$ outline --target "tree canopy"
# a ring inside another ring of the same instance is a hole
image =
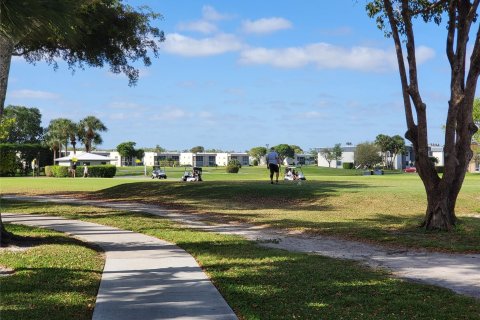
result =
[[[248,152],[249,155],[254,158],[258,161],[260,161],[260,158],[266,155],[267,154],[267,150],[265,147],[259,146],[257,147],[252,147]]]
[[[90,67],[103,67],[108,64],[112,73],[123,73],[128,77],[130,85],[134,85],[139,77],[139,71],[133,64],[140,60],[146,67],[151,64],[150,54],[157,57],[159,48],[159,42],[164,41],[164,33],[157,28],[151,25],[151,21],[161,18],[159,14],[152,11],[147,7],[142,7],[137,9],[125,4],[120,0],[43,0],[29,1],[27,6],[24,1],[10,0],[2,0],[0,4],[0,118],[3,114],[4,104],[7,88],[10,65],[12,56],[21,56],[31,63],[44,60],[56,68],[59,60],[65,61],[71,69]]]
[[[383,158],[379,155],[380,150],[376,144],[368,142],[364,142],[356,146],[355,155],[355,163],[364,167],[368,168],[372,168],[381,162]]]
[[[203,150],[205,150],[203,146],[196,146],[190,149],[191,154],[192,153],[200,153],[205,151]]]
[[[136,156],[137,155],[137,151],[135,149],[136,144],[135,142],[127,141],[129,142],[124,142],[119,144],[116,148],[117,151],[120,155],[121,156],[125,158],[132,158]]]
[[[289,158],[293,158],[295,154],[295,149],[291,146],[287,144],[280,144],[273,147],[273,148],[279,155],[282,160],[288,157]]]
[[[43,129],[41,125],[41,114],[38,108],[29,108],[22,106],[6,106],[4,114],[6,118],[15,118],[15,123],[9,130],[8,136],[4,142],[11,143],[38,143],[41,141],[43,133]]]

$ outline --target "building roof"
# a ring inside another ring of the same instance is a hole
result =
[[[84,152],[82,153],[78,153],[74,154],[72,153],[67,156],[55,159],[55,161],[61,162],[70,161],[71,161],[72,158],[76,158],[78,162],[79,161],[109,161],[114,160],[114,159],[100,155],[91,153]]]

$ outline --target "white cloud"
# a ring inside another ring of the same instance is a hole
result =
[[[113,102],[108,105],[108,108],[115,109],[132,109],[137,110],[142,108],[139,104],[130,102]]]
[[[178,107],[172,106],[168,106],[161,108],[162,109],[161,113],[157,114],[150,118],[152,120],[156,120],[154,121],[161,120],[176,120],[180,119],[191,118],[192,114]]]
[[[181,23],[177,26],[178,29],[182,31],[193,31],[202,33],[207,34],[212,33],[217,31],[217,26],[214,24],[208,21],[204,20],[198,20],[196,21]]]
[[[202,15],[205,20],[214,21],[226,20],[231,18],[230,15],[226,14],[220,13],[217,11],[211,6],[205,5],[202,9]]]
[[[271,18],[264,18],[252,21],[253,20],[247,20],[243,21],[242,26],[242,30],[247,33],[262,34],[266,34],[281,30],[289,29],[292,28],[292,23],[286,19],[277,17],[273,17]]]
[[[421,64],[435,57],[435,51],[432,49],[428,47],[424,46],[418,46],[416,49],[416,59],[418,64]]]
[[[166,39],[163,45],[163,49],[168,53],[191,57],[198,56],[209,56],[222,54],[227,52],[238,51],[243,48],[243,44],[236,36],[229,34],[219,34],[211,37],[200,39],[196,39],[176,33],[166,35]]]
[[[241,52],[239,62],[243,64],[264,64],[282,68],[297,68],[312,64],[321,69],[348,69],[352,70],[380,72],[397,69],[396,56],[393,49],[384,50],[376,48],[359,46],[350,48],[341,47],[326,43],[316,43],[300,47],[294,47],[279,49],[255,48],[247,49]],[[418,58],[418,62],[422,63],[434,57],[434,51],[427,47],[420,46],[417,50]]]
[[[13,91],[10,95],[10,97],[14,98],[27,99],[40,99],[51,100],[59,98],[59,95],[54,93],[43,91],[36,90],[22,89],[23,90],[19,90]]]

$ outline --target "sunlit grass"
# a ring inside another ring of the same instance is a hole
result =
[[[144,214],[87,206],[13,202],[7,201],[4,210],[28,213],[42,213],[93,222],[138,232],[174,242],[192,254],[209,275],[229,304],[242,319],[423,319],[475,319],[480,313],[480,304],[478,300],[454,294],[448,290],[436,287],[411,283],[389,277],[386,273],[373,271],[354,262],[334,259],[313,255],[290,253],[282,250],[266,249],[239,237],[198,231],[183,228],[161,218]],[[40,319],[54,319],[49,313]],[[23,303],[20,295],[17,303]]]
[[[252,180],[230,180],[230,176],[218,171],[224,168],[205,168],[205,181],[201,183],[185,183],[170,179],[166,181],[130,179],[42,179],[24,178],[2,179],[2,193],[33,194],[65,193],[83,197],[104,200],[135,201],[153,203],[168,208],[208,213],[210,219],[235,220],[312,233],[332,235],[353,239],[375,242],[391,246],[403,246],[455,252],[480,252],[480,175],[471,174],[467,176],[457,202],[456,211],[459,221],[457,228],[451,233],[426,232],[417,226],[422,222],[426,206],[426,195],[422,184],[417,174],[395,174],[380,176],[346,176],[349,170],[309,167],[304,169],[308,180],[301,183],[282,182],[278,185],[270,185],[265,167],[242,168],[246,175],[251,175]],[[174,168],[180,173],[184,168]],[[212,169],[211,177],[206,173]]]
[[[15,271],[12,275],[0,277],[1,298],[0,303],[0,316],[2,320],[19,319],[91,319],[103,266],[103,256],[85,245],[79,241],[67,237],[63,234],[48,230],[15,225],[7,225],[8,229],[16,235],[15,244],[26,247],[26,250],[16,251],[4,249],[0,252],[0,265],[7,266]]]

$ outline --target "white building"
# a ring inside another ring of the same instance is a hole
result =
[[[106,157],[102,155],[90,153],[83,152],[79,152],[75,154],[72,152],[67,156],[55,159],[56,163],[61,166],[69,166],[74,160],[78,166],[82,166],[99,165],[103,165],[110,164],[111,159],[110,157]]]
[[[217,153],[216,158],[216,165],[221,166],[227,166],[229,161],[232,160],[238,160],[242,166],[249,166],[250,164],[250,156],[246,153]]]
[[[216,153],[180,153],[180,165],[183,166],[193,166],[198,167],[211,166],[215,166],[216,164]]]
[[[394,169],[399,170],[411,165],[414,165],[415,159],[413,149],[411,146],[407,146],[405,154],[398,154],[393,164]],[[330,163],[330,167],[335,168],[343,168],[343,163],[355,163],[355,153],[356,147],[350,146],[346,147],[342,147],[342,154],[341,158],[337,161],[333,160]],[[329,167],[328,161],[322,156],[321,152],[318,152],[318,158],[317,162],[318,166],[325,167]],[[432,152],[432,156],[439,157],[439,161],[438,165],[443,165],[443,148],[438,148],[442,150],[436,150]],[[316,150],[321,150],[325,148],[319,148]],[[437,152],[441,151],[441,153]]]

